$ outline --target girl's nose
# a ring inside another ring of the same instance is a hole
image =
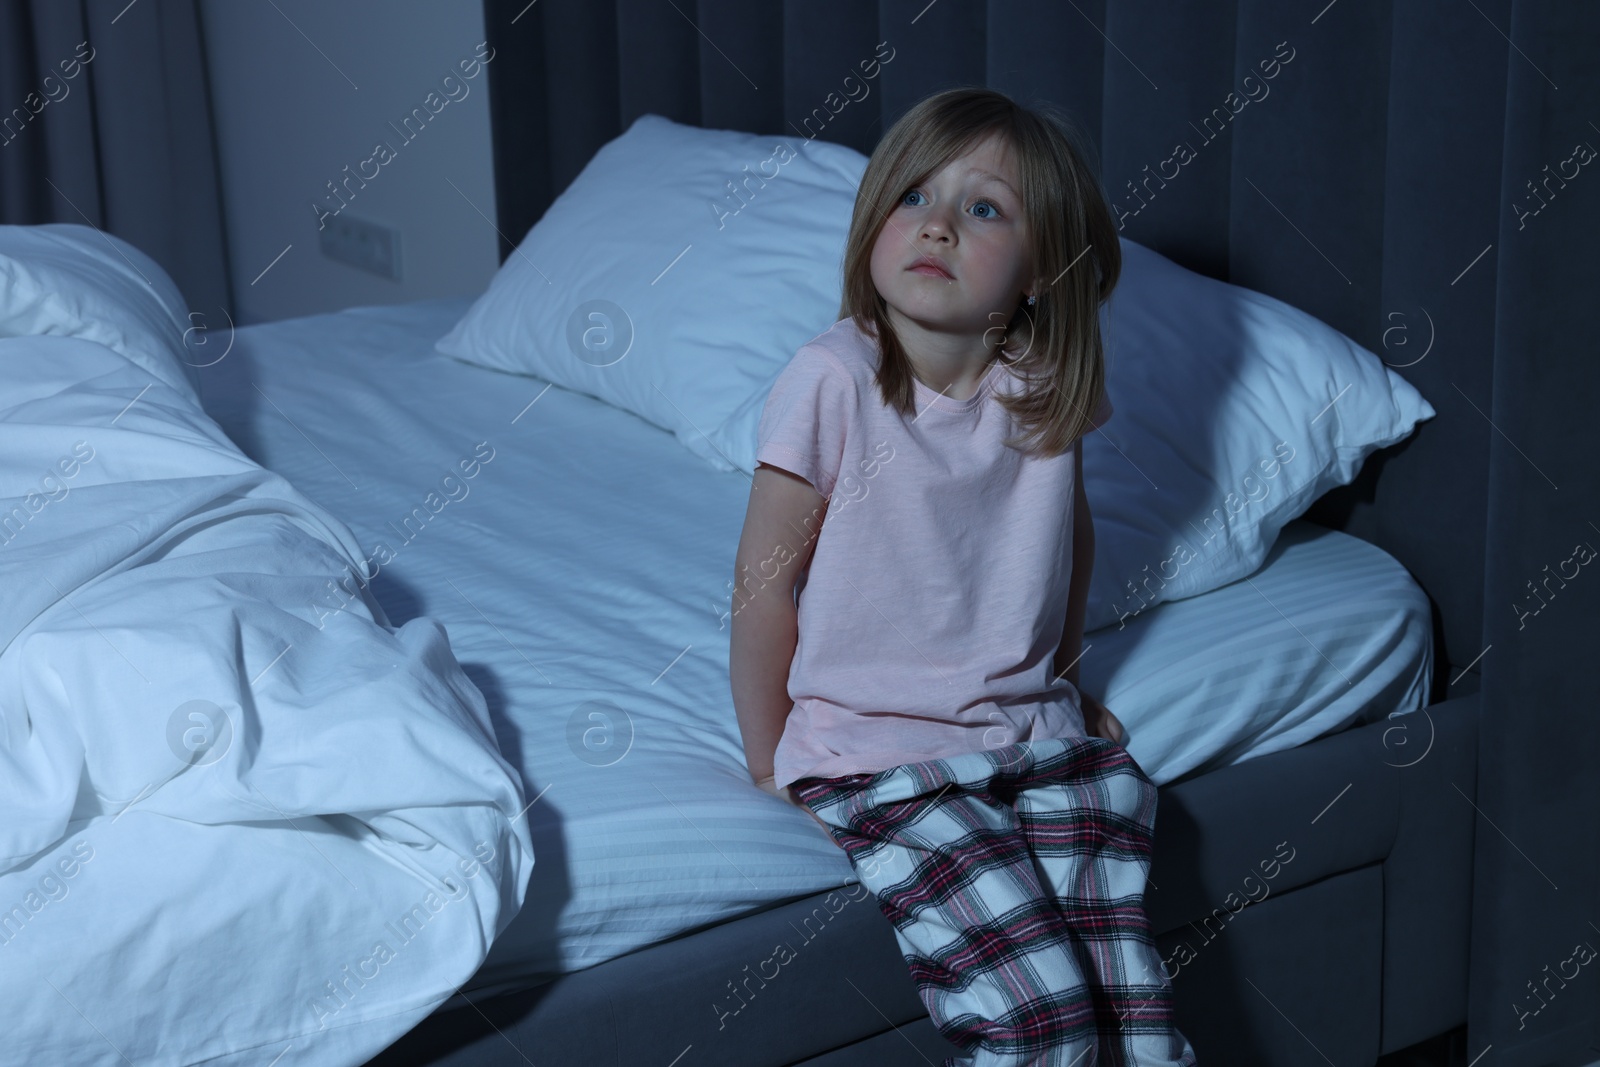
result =
[[[947,217],[947,213],[945,207],[934,208],[924,220],[921,230],[921,237],[939,240],[949,240],[953,238],[953,229]]]

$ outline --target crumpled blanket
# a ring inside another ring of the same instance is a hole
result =
[[[271,1063],[361,1064],[466,982],[520,906],[533,861],[520,778],[498,751],[482,695],[461,672],[439,623],[419,617],[396,631],[364,589],[337,614],[319,610],[334,582],[350,587],[364,553],[342,522],[242,454],[193,400],[110,347],[75,337],[0,338],[0,892],[0,995],[7,1029],[1,1061],[23,1063]]]

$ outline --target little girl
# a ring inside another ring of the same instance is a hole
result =
[[[1158,794],[1121,744],[1122,724],[1076,684],[1094,537],[1082,483],[1080,436],[1110,418],[1097,313],[1121,269],[1116,228],[1094,175],[1056,121],[988,89],[938,92],[912,108],[881,139],[861,180],[845,253],[841,321],[800,349],[774,384],[759,427],[756,471],[738,554],[729,670],[748,766],[758,785],[806,808],[827,828],[891,922],[922,999],[941,1034],[968,1053],[950,1065],[1194,1065],[1195,1053],[1174,1024],[1170,993],[1142,904]]]

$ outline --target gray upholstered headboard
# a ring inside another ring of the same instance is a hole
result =
[[[744,0],[488,3],[490,40],[505,55],[491,64],[500,230],[517,241],[600,147],[646,111],[691,124],[838,141],[868,154],[892,118],[930,91],[963,82],[1066,106],[1099,148],[1103,184],[1127,236],[1197,271],[1271,294],[1308,311],[1385,357],[1441,412],[1408,441],[1371,459],[1358,483],[1321,500],[1308,517],[1375,542],[1407,566],[1437,604],[1439,691],[1481,652],[1489,438],[1492,376],[1498,256],[1485,254],[1501,206],[1498,151],[1504,115],[1505,41],[1440,8],[1432,14],[1346,0],[1325,11],[1283,3],[1137,5],[906,0],[902,2],[754,3]],[[887,56],[871,80],[861,62]],[[1477,685],[1469,678],[1447,689],[1452,696]]]

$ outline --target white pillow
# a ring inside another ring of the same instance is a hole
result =
[[[1283,525],[1300,516],[1322,493],[1353,480],[1369,453],[1402,440],[1436,412],[1420,393],[1376,356],[1322,321],[1278,299],[1189,271],[1148,248],[1123,239],[1123,273],[1101,316],[1106,329],[1108,390],[1116,413],[1104,428],[1084,438],[1084,481],[1097,533],[1085,629],[1126,621],[1157,602],[1201,594],[1251,574],[1261,566]]]
[[[186,356],[185,333],[191,326],[180,291],[160,265],[131,244],[111,234],[80,224],[57,223],[30,226],[0,225],[0,337],[63,335],[95,341],[116,351],[199,404],[198,371]]]
[[[488,289],[437,348],[471,363],[529,374],[607,401],[666,429],[719,469],[755,470],[756,430],[771,386],[798,348],[837,322],[843,247],[865,157],[840,145],[702,129],[646,114],[597,154],[510,256]],[[1108,385],[1116,415],[1084,443],[1085,481],[1098,535],[1085,629],[1107,626],[1157,603],[1213,590],[1259,569],[1280,530],[1327,490],[1353,480],[1367,454],[1402,439],[1436,411],[1406,381],[1338,331],[1281,301],[1189,271],[1124,238],[1122,278],[1101,315],[1107,337]],[[723,183],[748,176],[750,191],[741,207]]]
[[[721,427],[742,403],[763,392],[796,350],[836,322],[842,284],[842,257],[856,190],[867,158],[847,147],[820,141],[698,128],[647,113],[597,153],[510,255],[486,291],[436,347],[442,352],[475,364],[534,376],[612,403],[674,433],[689,449],[727,471]]]

